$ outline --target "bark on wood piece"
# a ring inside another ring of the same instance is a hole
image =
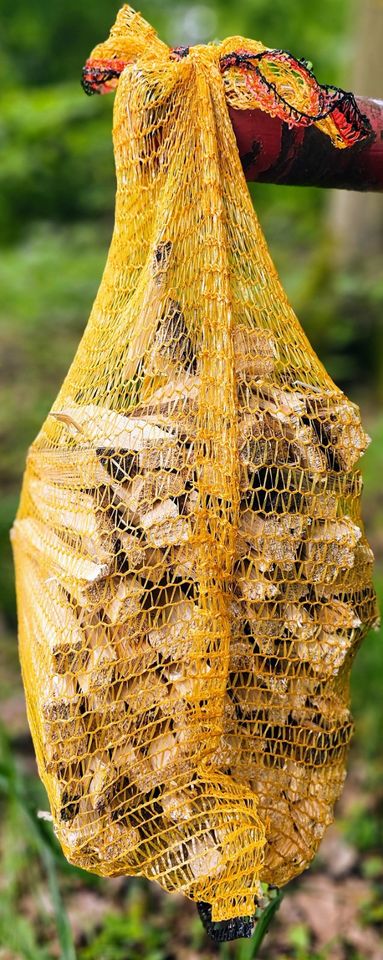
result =
[[[282,574],[282,572],[276,569],[273,574],[274,582],[283,593],[285,601],[300,601],[304,602],[308,597],[310,593],[310,587],[308,583],[298,578],[298,571],[293,570],[287,576]]]
[[[320,822],[327,822],[332,807],[341,790],[344,778],[343,764],[338,762],[328,767],[311,768],[310,779],[304,776],[304,767],[288,758],[283,769],[278,770],[278,780],[280,787],[280,795],[275,797],[271,807],[268,800],[275,777],[275,770],[258,767],[251,785],[259,798],[259,810],[261,816],[269,815],[268,840],[265,849],[262,875],[265,881],[270,883],[279,882],[286,876],[286,866],[291,876],[295,875],[297,868],[304,867],[307,860],[312,858],[312,840],[318,845],[320,836],[315,836],[311,823],[307,823],[307,830],[302,834],[303,822],[295,810],[295,806],[312,802],[318,814],[317,802],[322,804]],[[307,840],[311,839],[311,851],[307,858]],[[300,830],[297,834],[297,824]]]
[[[48,724],[58,721],[62,721],[75,720],[80,714],[80,709],[81,699],[77,692],[77,687],[75,679],[70,675],[51,674],[47,673],[42,690],[41,707],[43,721]],[[50,728],[47,725],[46,730],[48,737]]]
[[[250,639],[246,636],[242,639],[237,639],[232,641],[230,645],[230,652],[229,671],[251,671],[254,666],[254,651]]]
[[[200,618],[198,609],[192,600],[186,599],[180,588],[170,588],[167,597],[168,602],[164,603],[162,607],[156,610],[155,616],[152,620],[152,625],[148,633],[148,640],[154,649],[161,653],[164,658],[168,659],[177,660],[188,655],[192,649],[194,631],[198,628]]]
[[[165,279],[165,276],[168,269],[172,248],[172,243],[169,239],[158,243],[156,247],[153,259],[153,277],[157,285],[162,285]]]
[[[340,571],[354,567],[355,549],[362,536],[361,531],[348,516],[338,520],[323,522],[317,521],[313,523],[305,547],[305,558],[302,562],[303,573],[307,580],[313,582],[334,583]]]
[[[62,770],[51,777],[51,781],[52,792],[50,796],[50,800],[51,806],[56,813],[59,823],[63,823],[70,822],[79,813],[79,807],[83,797],[82,770],[82,762],[75,759],[73,762],[62,766]]]
[[[193,812],[190,793],[185,786],[182,790],[178,780],[170,780],[164,785],[161,796],[160,801],[164,815],[170,820],[176,823],[189,820],[191,819]]]
[[[191,523],[197,511],[200,501],[200,495],[197,489],[192,489],[185,494],[184,506],[183,504],[182,514],[191,517]]]
[[[174,473],[170,471],[158,469],[158,470],[134,477],[131,483],[123,485],[123,492],[119,489],[119,495],[123,496],[123,501],[127,508],[131,510],[133,522],[140,521],[142,515],[154,503],[168,498],[181,496],[184,492],[185,486],[185,479],[182,473]]]
[[[174,576],[179,577],[187,581],[198,581],[198,559],[196,547],[193,542],[188,542],[171,548],[169,554],[169,565]]]
[[[169,297],[164,304],[161,317],[151,347],[148,352],[148,358],[145,364],[147,372],[156,374],[161,367],[159,357],[187,369],[192,367],[195,361],[195,356],[180,302]]]
[[[140,844],[140,835],[138,829],[130,824],[125,822],[115,822],[109,818],[100,837],[99,859],[113,866],[109,875],[120,875],[124,863],[129,867]]]
[[[179,376],[179,370],[175,369],[173,377],[168,378],[159,386],[155,385],[157,378],[153,375],[152,380],[148,379],[141,392],[142,401],[138,404],[136,411],[138,415],[142,412],[146,414],[155,413],[169,416],[176,426],[178,419],[186,420],[192,426],[196,418],[200,384],[200,378],[196,375],[184,372]]]
[[[242,638],[244,627],[244,619],[245,621],[243,605],[236,597],[232,596],[229,600],[228,605],[228,613],[230,618],[231,628],[231,635],[235,641],[236,637]]]
[[[84,795],[89,803],[90,807],[98,814],[102,814],[110,802],[113,792],[113,788],[116,777],[116,772],[114,767],[110,760],[108,751],[101,751],[89,757],[84,762],[84,774],[82,784]]]
[[[358,407],[345,399],[338,400],[338,398],[330,399],[319,397],[314,395],[307,398],[307,407],[310,415],[316,423],[316,427],[322,438],[323,445],[332,449],[337,462],[342,470],[351,470],[365,451],[371,440],[362,428]]]
[[[129,569],[135,572],[139,571],[145,564],[147,555],[147,549],[145,543],[137,536],[126,531],[118,530],[118,543],[116,547],[116,554],[119,561],[122,554],[127,560],[129,565]]]
[[[271,471],[276,467],[302,467],[315,474],[325,474],[326,466],[326,458],[313,428],[300,420],[293,409],[279,408],[277,403],[267,402],[268,409],[257,408],[259,404],[266,404],[263,397],[256,399],[256,406],[253,413],[247,413],[239,422],[239,454],[242,461],[256,471],[259,467],[270,466]]]
[[[110,684],[113,678],[117,659],[117,655],[112,643],[109,631],[107,627],[95,618],[94,623],[88,627],[84,627],[84,632],[86,639],[86,645],[89,652],[85,668],[77,673],[77,680],[82,691],[85,695],[89,694]]]
[[[94,742],[95,748],[111,751],[119,747],[124,747],[129,739],[133,736],[134,732],[132,725],[132,718],[124,702],[117,701],[107,706],[106,711],[100,710],[94,713],[94,723],[95,727]]]
[[[353,722],[350,711],[347,705],[338,699],[337,688],[338,680],[334,681],[327,682],[323,693],[313,693],[312,689],[307,692],[304,708],[301,709],[300,719],[302,720],[306,717],[309,721],[313,706],[316,711],[321,716],[323,725],[330,729],[334,724],[341,725],[347,725]],[[319,686],[319,692],[323,688]]]
[[[233,339],[235,369],[237,376],[248,381],[258,378],[268,377],[273,374],[277,353],[274,338],[265,328],[250,329],[240,323],[234,328]]]
[[[284,627],[284,619],[278,603],[273,602],[251,603],[248,602],[243,604],[244,615],[250,627],[252,636],[263,654],[271,654],[274,650],[274,643],[275,639],[283,635]]]
[[[93,582],[84,584],[69,585],[73,596],[73,603],[75,603],[77,608],[77,613],[82,625],[86,626],[97,621],[100,616],[103,603],[107,601],[110,595],[109,582],[109,577],[105,577]]]
[[[250,181],[255,181],[294,185],[340,188],[363,191],[383,191],[383,153],[382,142],[383,122],[383,102],[356,96],[356,102],[360,112],[368,118],[373,132],[371,139],[344,150],[339,150],[314,126],[289,128],[287,124],[261,110],[239,110],[229,107],[229,112],[246,178]]]
[[[141,612],[144,595],[144,588],[142,582],[132,574],[127,574],[109,579],[108,585],[109,589],[109,598],[104,602],[103,607],[105,615],[112,625],[125,623],[129,618],[134,617]]]
[[[71,742],[71,749],[70,756],[76,759],[76,750],[78,746],[78,755],[83,754],[87,747],[86,731],[82,716],[79,709],[75,709],[73,700],[70,712],[74,715],[63,719],[51,719],[55,709],[46,699],[43,705],[46,714],[50,713],[49,719],[44,718],[42,726],[45,745],[46,755],[49,760],[55,759],[60,762],[68,757],[65,746]],[[58,710],[63,710],[63,700],[61,699]]]
[[[320,447],[316,439],[314,431],[311,426],[300,423],[295,432],[294,441],[296,447],[299,452],[299,464],[313,474],[324,474],[326,467],[326,462],[324,452]]]
[[[315,492],[315,488],[311,493],[306,493],[303,500],[305,512],[313,519],[317,519],[324,520],[329,519],[334,520],[337,516],[339,500],[335,494],[330,491]]]
[[[180,516],[178,505],[171,499],[157,502],[146,514],[141,516],[141,523],[149,545],[156,547],[164,547],[174,544],[179,544],[188,540],[190,536],[190,529],[189,522]]]
[[[263,561],[261,556],[255,559],[246,557],[236,565],[236,580],[240,591],[244,599],[250,601],[258,602],[276,597],[279,592],[278,587],[269,579],[264,575],[263,568],[267,571],[270,567],[270,563],[268,557]]]
[[[257,714],[260,708],[259,705],[260,702],[255,678],[253,672],[246,672],[237,673],[231,692],[231,695],[234,703],[239,707],[241,720],[245,717],[250,717],[253,713]]]
[[[314,584],[317,599],[326,598],[330,600],[334,598],[347,601],[351,599],[354,605],[361,603],[361,598],[365,591],[370,599],[375,596],[371,584],[371,571],[374,561],[373,553],[366,540],[361,536],[354,549],[354,563],[347,568],[343,568],[336,576],[331,583]]]
[[[320,625],[306,608],[300,604],[291,603],[287,603],[285,607],[285,626],[289,632],[303,641],[308,641],[319,634],[320,630]]]
[[[334,598],[327,603],[320,606],[317,612],[317,619],[324,630],[332,630],[333,632],[344,629],[355,629],[361,626],[361,621],[351,603],[344,602]]]
[[[97,839],[100,829],[100,824],[99,819],[95,813],[83,812],[79,812],[69,824],[60,824],[60,828],[58,834],[60,841],[63,844],[68,860],[75,865],[87,870],[91,870],[96,866],[98,859],[93,842],[97,843]]]
[[[169,497],[180,497],[185,491],[185,485],[186,475],[183,475],[182,472],[178,474],[167,471],[158,470],[151,475],[152,493],[152,497],[154,501],[163,500]]]
[[[245,538],[255,555],[255,563],[259,563],[264,572],[271,569],[276,563],[283,572],[289,572],[294,566],[305,526],[305,518],[297,514],[278,516],[271,516],[264,519],[252,511],[248,510],[240,514],[238,532]]]
[[[150,783],[152,775],[152,767],[148,758],[140,750],[133,746],[130,740],[127,738],[111,748],[111,762],[114,766],[116,777],[113,806],[116,811],[120,805],[121,808],[124,801],[124,781],[129,783],[136,792],[148,793],[150,789]]]
[[[139,676],[128,678],[122,686],[120,698],[125,700],[132,717],[137,717],[151,711],[157,714],[159,713],[159,708],[166,707],[166,702],[169,698],[169,694],[167,686],[154,670],[148,670]],[[150,732],[147,739],[151,738]]]
[[[130,727],[131,721],[127,714],[125,703],[115,698],[114,692],[115,683],[97,690],[96,689],[87,694],[84,706],[87,726],[98,749],[103,750],[109,749],[112,743],[120,742],[121,737],[126,737]]]
[[[59,729],[57,732],[57,739],[52,740],[48,734],[44,744],[44,763],[46,771],[56,777],[61,777],[64,769],[78,760],[80,760],[87,754],[88,748],[88,739],[86,729],[80,716],[74,721],[58,721]]]
[[[311,835],[318,841],[322,838],[327,828],[333,820],[333,815],[328,809],[324,809],[322,804],[316,800],[305,800],[289,805],[293,824],[298,835],[300,844],[306,838]]]
[[[272,416],[277,418],[281,423],[290,424],[290,431],[292,431],[292,426],[298,424],[300,418],[307,413],[306,406],[305,395],[298,389],[280,387],[273,382],[265,379],[252,385],[250,390],[245,390],[246,402],[245,406],[248,412],[260,410],[267,412]]]
[[[276,678],[268,677],[268,689],[264,691],[263,695],[265,703],[263,708],[268,711],[273,724],[277,726],[288,728],[291,723],[291,713],[294,706],[297,702],[297,697],[287,678]],[[257,743],[254,748],[257,753],[261,753],[265,750],[266,744],[264,738],[259,737]],[[251,739],[247,744],[248,756],[251,757],[252,749],[252,744]]]
[[[248,466],[247,477],[247,482],[242,483],[242,487],[246,488],[257,487],[257,472],[260,468],[269,467],[271,478],[269,483],[270,489],[277,489],[277,468],[287,464],[291,466],[299,466],[300,462],[299,450],[284,430],[282,425],[276,421],[272,421],[270,417],[261,413],[257,421],[253,415],[239,422],[238,439],[240,460],[243,465]]]
[[[187,469],[191,475],[194,464],[194,455],[192,446],[188,447],[175,441],[171,436],[166,442],[149,445],[139,453],[139,466],[141,471],[146,470],[155,470],[159,469],[175,471],[181,471]]]
[[[296,653],[300,660],[307,660],[316,673],[324,678],[337,675],[354,643],[356,638],[356,634],[355,630],[332,633],[328,630],[323,629],[316,640],[310,641],[299,641],[296,645]]]
[[[68,859],[76,865],[103,875],[112,876],[120,873],[125,863],[128,870],[132,865],[135,850],[140,841],[138,830],[127,823],[115,822],[105,814],[101,817],[94,811],[86,809],[81,810],[80,803],[80,813],[70,824],[68,830],[61,826],[59,837],[67,852]]]
[[[138,466],[138,458],[139,454],[135,451],[127,450],[123,448],[111,447],[97,447],[96,453],[99,459],[100,467],[106,477],[104,485],[105,489],[103,492],[106,494],[105,506],[109,506],[108,497],[109,494],[111,504],[113,500],[112,492],[116,494],[116,485],[127,481],[136,474]]]

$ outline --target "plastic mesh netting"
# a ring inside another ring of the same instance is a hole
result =
[[[261,880],[281,886],[302,870],[313,858],[342,786],[352,726],[348,688],[350,667],[359,643],[377,617],[371,578],[372,557],[360,519],[361,477],[354,468],[367,442],[356,408],[333,383],[310,346],[286,298],[273,266],[246,185],[227,108],[257,106],[295,124],[314,122],[342,148],[365,136],[363,120],[347,94],[319,86],[303,62],[236,36],[218,44],[170,50],[137,13],[124,6],[108,41],[95,49],[84,73],[88,90],[117,88],[113,120],[117,183],[115,228],[104,275],[81,344],[55,403],[29,453],[20,507],[12,535],[16,564],[21,660],[30,722],[41,776],[48,791],[57,835],[70,862],[102,875],[142,874],[211,906],[213,921],[253,914]]]

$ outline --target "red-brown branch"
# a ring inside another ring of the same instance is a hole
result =
[[[247,180],[291,185],[331,187],[363,191],[383,191],[383,101],[355,97],[358,107],[371,123],[373,134],[372,138],[344,149],[334,148],[330,139],[314,126],[306,127],[292,127],[260,110],[243,110],[229,109],[242,163]]]

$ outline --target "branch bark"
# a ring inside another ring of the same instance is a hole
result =
[[[241,110],[229,109],[242,163],[247,180],[280,184],[344,189],[360,191],[383,191],[383,101],[356,97],[357,106],[369,120],[373,130],[373,137],[369,140],[344,149],[335,148],[328,137],[315,127],[292,127],[260,110]]]

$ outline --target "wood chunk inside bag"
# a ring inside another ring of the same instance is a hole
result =
[[[78,694],[76,681],[73,675],[47,674],[42,687],[41,696],[41,702],[42,716],[46,721],[51,722],[58,720],[74,720],[81,711],[81,702]]]
[[[154,649],[161,653],[164,658],[170,658],[175,661],[189,654],[192,648],[194,637],[194,632],[200,624],[200,614],[195,602],[186,598],[180,587],[168,588],[163,597],[161,606],[151,613],[151,626],[148,633],[148,640]]]
[[[186,743],[181,732],[168,730],[164,725],[160,726],[155,731],[150,741],[147,752],[147,756],[151,771],[148,775],[147,789],[153,789],[160,785],[165,786],[173,778],[179,776],[180,770],[183,778],[189,770],[189,779],[193,764],[193,757],[195,764],[198,749],[195,736]]]
[[[25,560],[24,565],[25,581],[24,585],[26,598],[30,603],[33,635],[39,649],[42,662],[46,671],[56,674],[74,673],[83,666],[86,658],[86,643],[76,609],[74,608],[64,587],[57,577],[42,577],[36,563]]]
[[[109,569],[109,564],[104,562],[100,563],[92,559],[85,550],[83,554],[78,550],[78,546],[59,536],[55,533],[41,521],[33,518],[26,518],[15,521],[13,529],[13,538],[18,537],[26,550],[37,556],[39,554],[51,563],[54,572],[63,579],[69,583],[73,580],[78,581],[93,582],[105,576]]]
[[[157,386],[157,378],[148,378],[142,390],[140,403],[137,408],[137,414],[143,412],[147,414],[154,414],[168,417],[178,430],[178,423],[186,423],[191,429],[191,435],[194,434],[198,409],[198,401],[201,382],[199,376],[184,371],[180,374],[179,370],[175,368],[173,377],[166,377],[161,385]]]
[[[95,444],[96,448],[114,448],[137,452],[143,450],[146,446],[162,442],[171,442],[173,436],[146,417],[140,417],[126,416],[114,410],[93,404],[82,405],[67,404],[62,410],[52,411],[51,416],[60,421],[77,437],[82,435],[84,439]]]
[[[113,679],[118,657],[113,643],[113,639],[109,628],[94,616],[93,622],[83,628],[87,646],[88,656],[83,669],[78,672],[77,678],[80,688],[84,694],[89,694],[110,684]]]
[[[331,603],[320,605],[310,614],[307,609],[291,604],[286,605],[286,617],[288,629],[294,638],[294,643],[291,651],[293,656],[300,660],[307,661],[313,668],[315,673],[325,678],[336,675],[344,663],[347,654],[358,637],[357,629],[361,626],[361,622],[351,605],[336,600]]]
[[[305,558],[302,562],[302,566],[306,579],[313,582],[333,583],[341,571],[352,568],[354,564],[356,547],[362,536],[361,530],[350,517],[346,516],[338,520],[321,522],[316,520],[312,525],[305,546]]]
[[[190,526],[187,520],[180,515],[178,505],[171,498],[157,502],[153,506],[141,519],[142,526],[146,536],[148,544],[154,547],[165,547],[171,544],[179,544],[188,540],[190,536]]]
[[[190,369],[195,361],[195,357],[193,349],[181,305],[178,301],[171,299],[166,302],[161,319],[156,332],[155,339],[155,347],[161,355],[165,356],[177,363]]]
[[[113,578],[109,578],[107,586],[107,594],[103,602],[103,611],[108,621],[113,625],[125,623],[141,612],[145,595],[143,583],[137,577],[132,574],[126,574],[122,576],[118,575]]]
[[[276,597],[279,593],[278,586],[264,574],[271,568],[267,557],[263,558],[260,552],[259,558],[254,555],[246,556],[240,561],[236,565],[235,571],[237,584],[242,596],[247,600],[258,602]]]
[[[77,447],[75,457],[72,450],[66,447],[38,448],[31,447],[28,456],[28,464],[31,471],[31,481],[35,478],[44,484],[52,484],[65,490],[69,497],[74,494],[94,489],[105,483],[109,483],[108,473],[103,467],[95,449],[88,447]]]
[[[314,425],[321,442],[330,459],[330,464],[341,470],[348,471],[353,468],[368,446],[370,439],[362,428],[358,406],[349,402],[344,395],[331,397],[313,394],[307,396],[307,407],[311,421]]]
[[[61,487],[56,484],[48,483],[36,478],[31,478],[29,489],[32,498],[41,516],[56,530],[62,527],[74,538],[79,538],[88,545],[94,556],[107,561],[113,553],[113,542],[114,534],[104,510],[97,502],[94,496],[87,493],[74,491]]]
[[[240,514],[239,527],[239,532],[247,542],[251,550],[259,560],[262,569],[265,573],[276,563],[284,572],[288,573],[296,562],[305,526],[305,518],[297,514],[263,517],[250,510],[246,510]]]
[[[251,329],[239,323],[234,329],[233,338],[235,370],[238,376],[250,381],[256,378],[270,376],[274,370],[277,352],[274,338],[268,330],[260,328]]]

